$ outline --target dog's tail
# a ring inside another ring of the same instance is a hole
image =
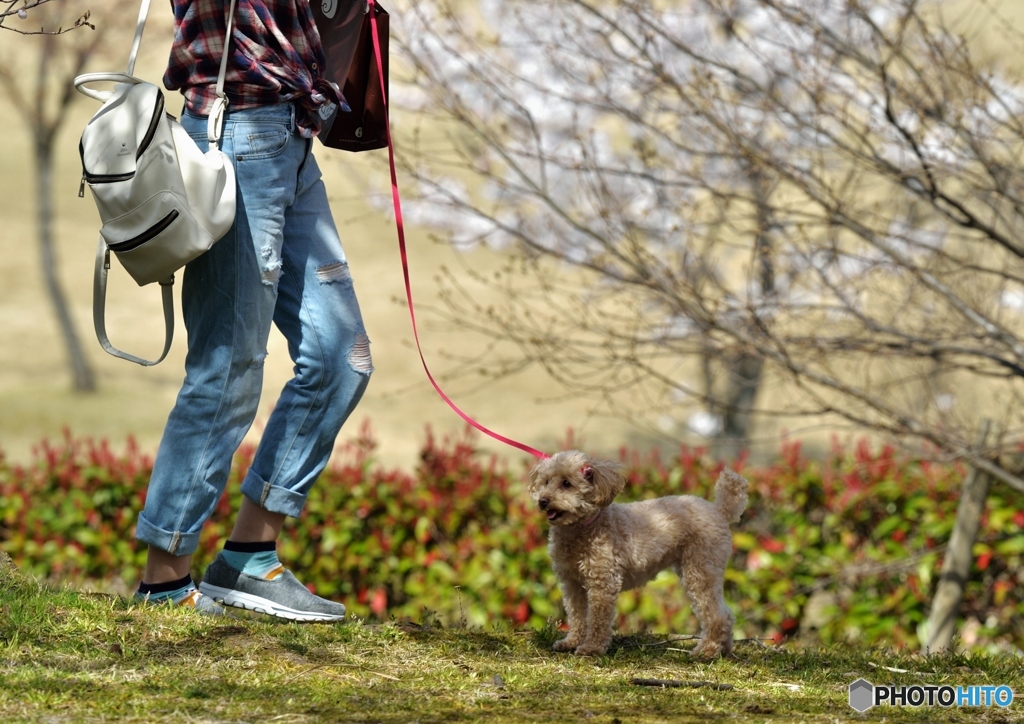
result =
[[[738,523],[748,503],[748,481],[743,477],[726,466],[721,473],[716,484],[714,505],[726,520],[731,523]]]

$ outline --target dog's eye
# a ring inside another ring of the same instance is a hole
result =
[[[563,479],[561,483],[561,487],[564,489],[567,489],[572,487],[572,483],[567,479]]]

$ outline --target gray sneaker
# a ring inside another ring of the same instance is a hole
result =
[[[200,591],[196,591],[189,598],[177,605],[182,606],[191,606],[197,612],[203,615],[210,616],[234,616],[230,612],[216,602],[211,597],[203,595]]]
[[[199,590],[193,590],[191,594],[181,601],[175,604],[165,601],[151,601],[146,597],[137,593],[132,597],[135,601],[144,605],[174,605],[180,607],[194,609],[197,613],[208,616],[232,616],[232,614],[208,596],[204,596]]]
[[[268,580],[246,574],[229,566],[219,554],[207,569],[199,587],[201,592],[222,605],[245,609],[289,620],[305,622],[341,622],[346,614],[344,605],[324,599],[313,594],[286,569],[275,578]]]

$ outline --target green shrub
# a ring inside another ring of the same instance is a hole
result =
[[[374,459],[375,441],[367,424],[355,440],[341,447],[313,490],[302,517],[290,523],[278,546],[281,557],[319,594],[344,601],[355,615],[371,619],[406,618],[487,626],[541,626],[561,616],[560,597],[547,553],[545,520],[534,512],[524,486],[528,460],[512,472],[504,461],[477,453],[471,433],[437,440],[429,430],[415,471],[384,470]],[[851,639],[916,647],[953,524],[964,468],[898,456],[890,446],[875,450],[862,441],[848,451],[836,443],[823,461],[805,458],[798,443],[785,444],[773,465],[753,469],[742,459],[733,464],[751,481],[750,506],[734,536],[735,549],[725,592],[737,615],[738,635],[807,639],[827,643]],[[9,465],[0,454],[0,545],[22,570],[42,578],[80,581],[121,579],[133,587],[144,563],[146,552],[132,541],[133,524],[142,507],[152,462],[130,439],[123,453],[115,454],[107,443],[66,435],[57,442],[42,442],[30,466]],[[1021,495],[999,485],[993,487],[976,550],[976,566],[966,590],[962,614],[975,622],[968,645],[1024,648],[1024,605],[1017,594],[1024,583],[1024,515]],[[682,447],[672,459],[622,449],[628,483],[622,501],[671,494],[709,495],[722,464],[702,450]],[[673,574],[665,573],[641,591],[624,593],[619,602],[621,631],[695,632],[696,622]],[[230,529],[239,483],[251,463],[253,449],[245,446],[238,452],[227,491],[204,530],[194,562],[197,575],[213,558]]]

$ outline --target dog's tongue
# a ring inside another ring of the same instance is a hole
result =
[[[547,517],[549,521],[553,521],[558,515],[558,511],[551,510],[547,512]]]

